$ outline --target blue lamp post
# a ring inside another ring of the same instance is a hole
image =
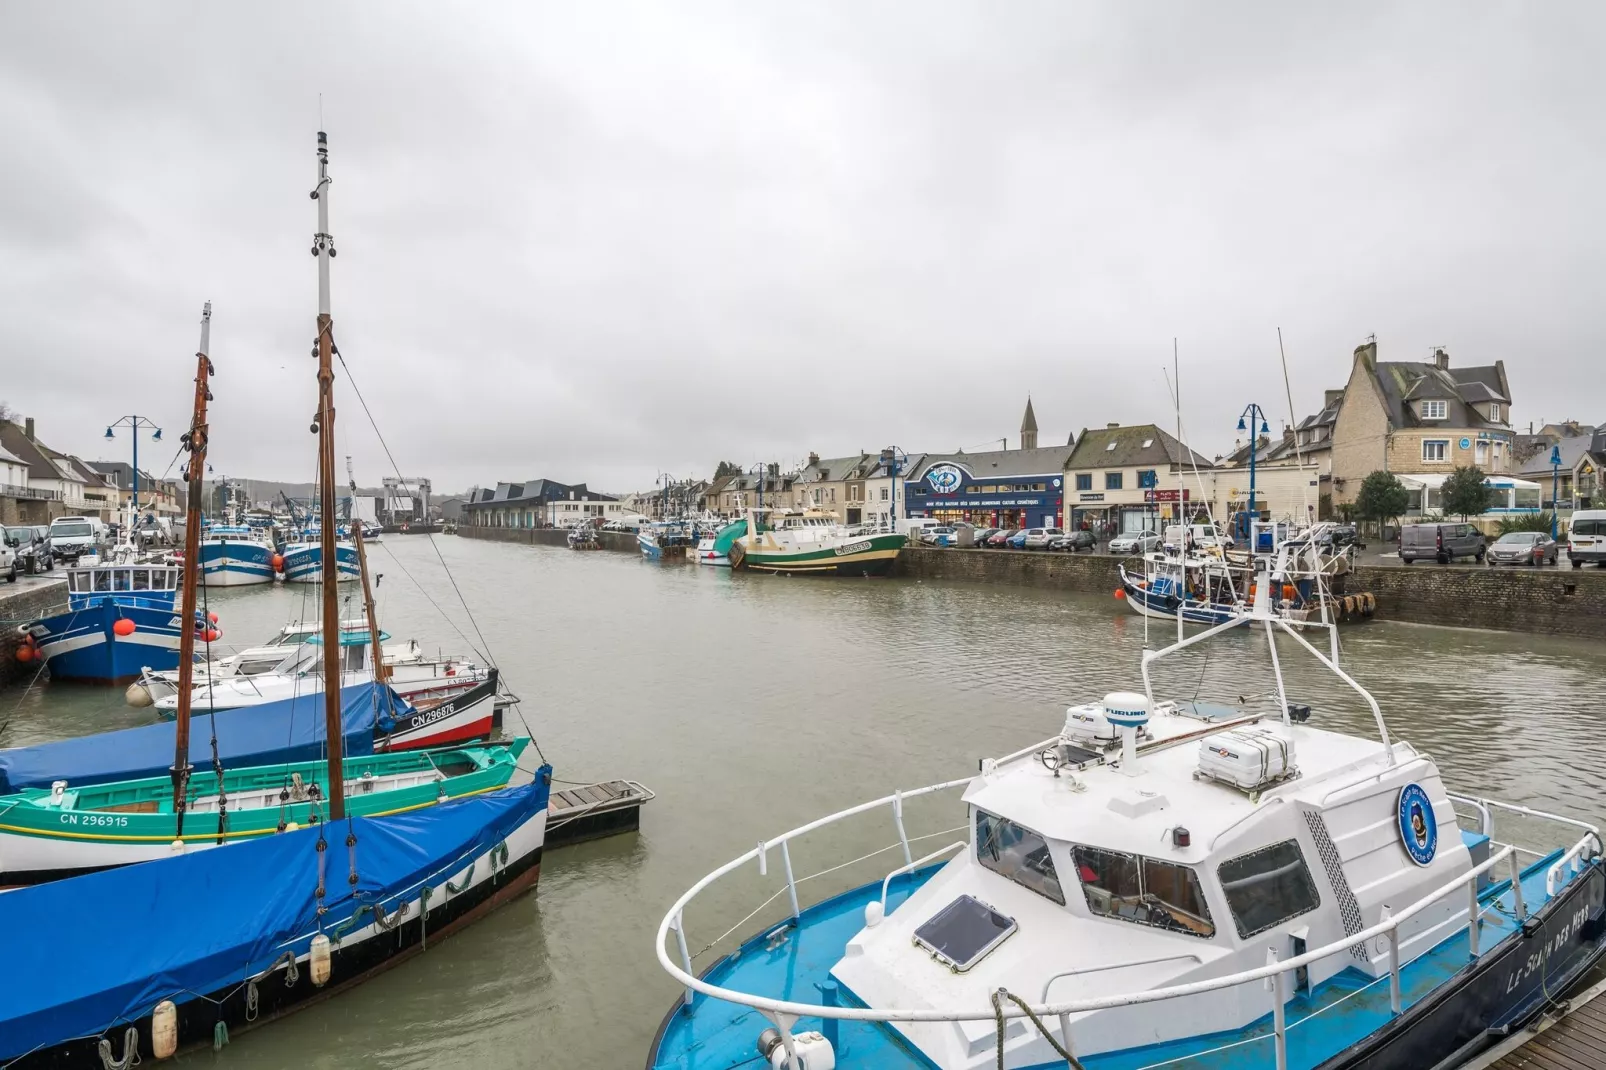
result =
[[[1561,464],[1559,445],[1553,445],[1550,459],[1553,469],[1552,519],[1550,535],[1553,541],[1558,538],[1559,490],[1559,468]]]
[[[1251,523],[1258,518],[1256,491],[1256,458],[1258,451],[1258,435],[1269,434],[1269,425],[1261,408],[1255,403],[1250,403],[1240,416],[1237,426],[1239,432],[1247,430],[1250,436],[1250,486],[1248,508]],[[1255,428],[1258,422],[1258,432]],[[1250,534],[1245,530],[1244,535]]]
[[[152,441],[161,441],[162,432],[160,427],[143,417],[136,415],[123,417],[107,426],[104,438],[110,440],[115,438],[114,428],[127,425],[133,432],[133,455],[132,486],[134,514],[137,523],[139,513],[139,483],[138,444],[141,430],[152,429]]]
[[[895,533],[897,529],[897,487],[900,458],[907,462],[907,455],[900,447],[890,446],[883,449],[880,454],[881,464],[885,466],[888,472],[890,487],[889,496],[890,500],[888,517],[891,531]]]

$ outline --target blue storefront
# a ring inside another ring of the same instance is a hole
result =
[[[910,518],[929,518],[947,522],[965,522],[980,527],[1059,527],[1064,503],[1063,466],[1069,447],[932,458],[927,457],[914,479],[904,481],[903,515]]]

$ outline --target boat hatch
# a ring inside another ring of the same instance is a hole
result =
[[[965,893],[955,899],[914,932],[914,941],[956,972],[964,972],[972,968],[1018,929],[1015,920]]]

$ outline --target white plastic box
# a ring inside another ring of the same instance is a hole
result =
[[[1250,790],[1287,777],[1296,771],[1294,741],[1269,727],[1247,727],[1209,736],[1201,741],[1199,756],[1200,771],[1211,778],[1231,784],[1243,790]]]

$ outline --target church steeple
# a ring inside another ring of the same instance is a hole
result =
[[[1038,428],[1031,400],[1029,395],[1020,430],[1020,449],[1037,449]]]

